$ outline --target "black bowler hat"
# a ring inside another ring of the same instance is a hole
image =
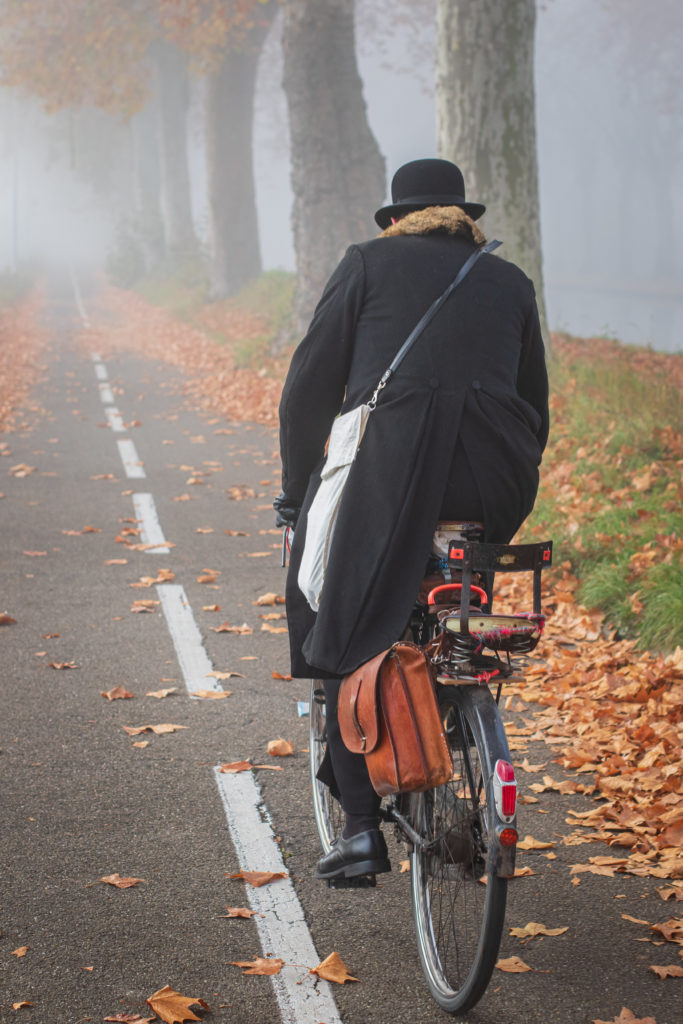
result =
[[[475,221],[485,212],[486,206],[466,201],[463,175],[459,168],[449,161],[441,159],[420,159],[405,164],[396,171],[392,181],[392,204],[379,209],[375,215],[376,222],[383,229],[390,225],[392,217],[398,217],[414,210],[435,206],[455,205],[460,207]]]

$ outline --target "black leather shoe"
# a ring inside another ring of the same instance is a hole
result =
[[[350,878],[365,874],[373,874],[391,871],[385,839],[379,829],[371,829],[355,835],[347,840],[340,836],[334,843],[331,851],[319,860],[314,877],[321,879]]]

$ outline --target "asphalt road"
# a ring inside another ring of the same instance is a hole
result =
[[[0,629],[2,716],[0,724],[1,818],[0,1021],[70,1024],[147,1011],[145,998],[165,985],[210,1004],[210,1021],[275,1024],[283,1019],[282,1000],[269,977],[244,977],[230,962],[282,951],[261,947],[256,920],[225,919],[226,905],[248,906],[245,882],[227,877],[240,869],[214,767],[240,758],[281,766],[283,770],[253,773],[264,797],[257,817],[273,830],[320,960],[335,949],[360,982],[330,987],[343,1024],[425,1024],[447,1019],[431,1001],[416,958],[407,875],[397,871],[404,852],[393,849],[394,870],[375,891],[331,892],[311,877],[319,850],[311,806],[307,753],[307,719],[297,716],[297,700],[308,700],[308,682],[272,679],[288,671],[287,636],[262,630],[261,614],[279,610],[253,604],[263,592],[283,593],[284,583],[270,502],[279,489],[278,443],[272,430],[210,418],[187,406],[179,372],[132,356],[103,357],[108,380],[97,380],[93,359],[72,341],[79,326],[72,298],[65,294],[50,306],[51,345],[36,404],[0,458],[1,609],[18,621]],[[569,930],[561,936],[522,942],[506,933],[501,956],[519,955],[534,970],[517,976],[496,971],[488,992],[466,1019],[470,1024],[587,1024],[617,1018],[623,1005],[662,1024],[681,1021],[680,980],[657,980],[648,965],[680,962],[675,945],[654,946],[649,928],[624,920],[622,914],[652,922],[666,920],[676,909],[656,895],[661,880],[585,875],[573,886],[570,865],[587,859],[586,847],[562,846],[567,808],[591,807],[585,797],[549,794],[522,810],[521,832],[555,843],[553,859],[536,852],[518,855],[535,873],[510,884],[507,926],[535,921]],[[167,568],[185,594],[213,669],[244,674],[207,684],[232,691],[225,700],[191,698],[176,647],[160,603],[149,613],[130,612],[135,600],[158,600],[162,584],[135,588],[142,577],[154,577]],[[128,548],[117,536],[138,544],[133,496],[151,493],[165,539],[174,545],[165,554]],[[127,478],[116,442],[132,439],[146,477]],[[305,992],[315,990],[308,953],[283,971]],[[114,431],[107,420],[99,384],[109,385],[126,430]],[[185,726],[172,734],[129,736],[122,727],[164,723]],[[278,760],[265,753],[269,739],[290,739],[295,756]],[[97,880],[113,873],[145,880],[122,890]],[[548,760],[553,775],[552,752],[537,743],[529,748],[529,761]],[[135,698],[109,701],[100,694],[121,685]],[[226,621],[254,629],[243,635],[212,630]],[[171,686],[177,691],[162,699],[144,695]],[[524,787],[535,778],[519,773]]]

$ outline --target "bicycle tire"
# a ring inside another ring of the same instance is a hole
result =
[[[454,687],[440,687],[439,706],[454,764],[453,779],[440,788],[412,795],[411,814],[416,832],[436,845],[429,852],[414,847],[411,856],[411,891],[419,959],[433,998],[443,1010],[451,1014],[464,1013],[478,1002],[487,987],[497,959],[504,923],[508,879],[497,876],[490,837],[494,824],[492,776],[497,759],[511,760],[508,745],[496,703],[487,688],[465,685]],[[470,778],[477,778],[474,789],[482,792],[478,811]]]
[[[329,853],[335,840],[343,832],[344,816],[340,803],[331,795],[329,788],[317,778],[317,771],[324,758],[326,749],[326,734],[324,694],[322,681],[312,679],[309,708],[309,755],[314,813],[323,853]]]

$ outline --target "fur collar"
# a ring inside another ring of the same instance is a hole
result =
[[[425,235],[437,232],[463,236],[467,238],[476,245],[480,246],[486,243],[485,237],[477,225],[459,206],[434,206],[411,212],[384,230],[379,237],[392,237],[402,235]]]

